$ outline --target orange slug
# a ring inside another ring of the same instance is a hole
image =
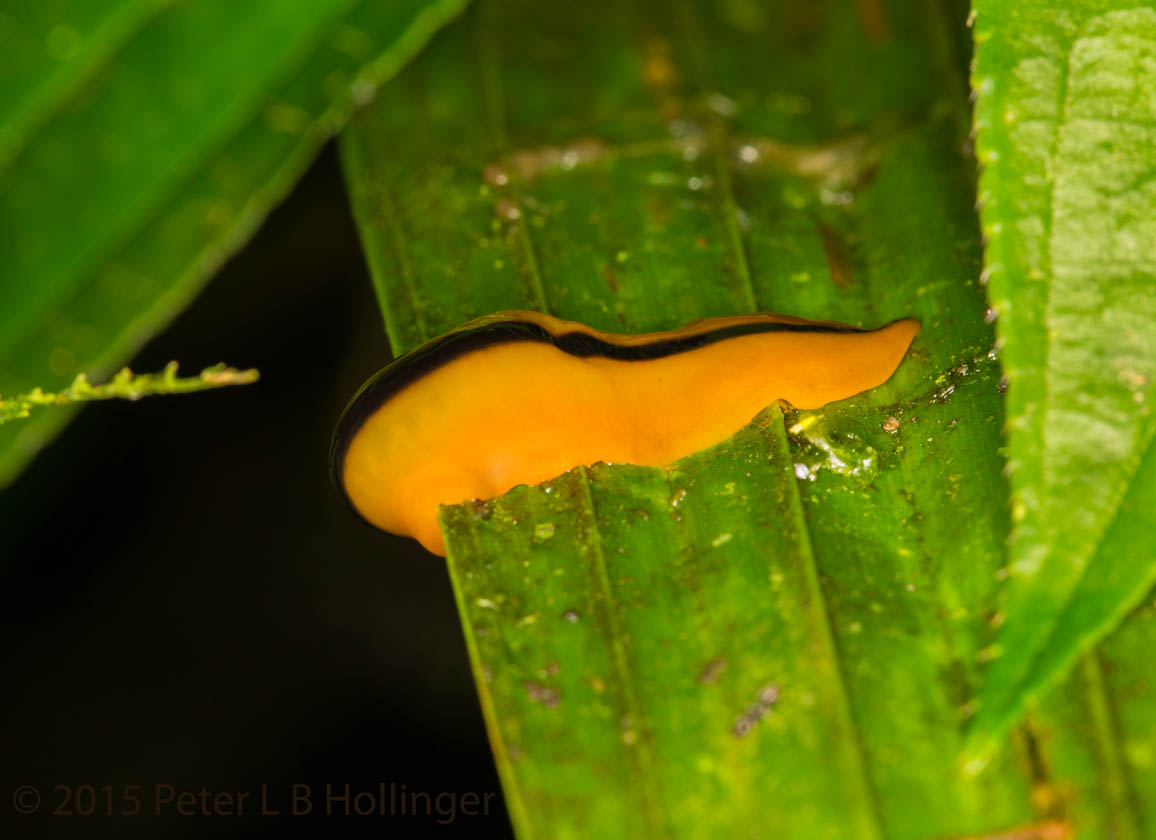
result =
[[[349,505],[370,523],[388,532],[415,537],[432,553],[445,555],[436,515],[439,505],[497,496],[519,484],[537,484],[577,466],[605,462],[661,466],[727,439],[776,399],[810,410],[880,385],[893,374],[920,328],[917,320],[900,320],[874,331],[776,314],[738,315],[703,319],[670,331],[635,335],[612,334],[536,312],[506,311],[475,320],[396,359],[366,383],[353,398],[338,423],[331,450],[331,475]]]

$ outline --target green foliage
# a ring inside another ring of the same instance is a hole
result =
[[[93,386],[84,374],[78,374],[69,387],[58,392],[48,393],[39,388],[7,398],[0,398],[0,424],[16,419],[30,416],[32,410],[39,407],[69,405],[75,403],[119,398],[133,400],[152,395],[188,393],[234,385],[251,384],[259,378],[258,371],[252,369],[241,371],[220,364],[206,368],[196,377],[177,377],[178,362],[170,362],[160,374],[135,374],[127,367],[120,370],[108,383]]]
[[[392,345],[400,353],[471,318],[501,309],[534,308],[619,333],[669,328],[702,316],[764,310],[873,326],[917,316],[924,331],[886,386],[813,412],[772,405],[736,436],[662,470],[603,463],[440,513],[450,570],[492,742],[514,823],[522,838],[783,836],[812,838],[1051,837],[1156,838],[1156,697],[1152,683],[1156,604],[1141,603],[1156,578],[1156,422],[1150,412],[1156,368],[1156,9],[1112,0],[975,0],[975,119],[981,226],[973,209],[975,160],[968,153],[966,9],[960,4],[871,1],[564,4],[485,0],[433,42],[341,138],[346,177]],[[49,1],[11,4],[0,20],[0,368],[0,410],[0,485],[68,416],[34,407],[252,382],[256,372],[211,367],[197,377],[121,374],[92,387],[176,313],[288,190],[323,142],[465,4],[465,0]]]
[[[1008,430],[1014,525],[1003,623],[985,679],[974,733],[978,743],[997,737],[1022,714],[1024,704],[1062,676],[1077,656],[1114,628],[1156,582],[1156,558],[1151,537],[1156,526],[1156,424],[1151,411],[1156,373],[1156,192],[1156,9],[1127,2],[976,0],[976,145],[983,170],[980,190],[990,292],[1008,381]]]
[[[49,1],[7,4],[0,20],[0,251],[6,260],[0,278],[0,388],[6,393],[63,385],[79,374],[106,376],[189,301],[193,294],[294,183],[325,139],[447,19],[459,10],[464,0],[404,0],[388,3],[348,0],[202,0],[180,3],[139,0]],[[0,486],[12,477],[38,445],[66,420],[67,412],[46,412],[0,431]]]
[[[469,318],[502,308],[536,308],[623,333],[671,327],[696,317],[761,309],[875,325],[903,316],[919,316],[925,331],[888,385],[824,410],[784,416],[774,406],[733,439],[663,470],[597,464],[494,500],[442,509],[442,527],[484,711],[515,824],[521,837],[659,836],[940,837],[1018,830],[1028,837],[1086,827],[1091,836],[1124,835],[1137,816],[1119,795],[1121,741],[1102,711],[1134,699],[1137,722],[1151,718],[1151,694],[1101,680],[1075,679],[988,767],[962,765],[963,732],[985,654],[1010,524],[1000,451],[1003,414],[991,328],[986,324],[967,122],[963,21],[936,4],[776,4],[768,7],[633,3],[539,14],[519,0],[479,3],[390,85],[393,95],[355,120],[341,143],[350,189],[393,347],[403,352]],[[1138,648],[1123,644],[1118,672],[1141,667]],[[1122,734],[1139,744],[1146,730],[1136,724]]]

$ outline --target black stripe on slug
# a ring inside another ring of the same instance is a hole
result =
[[[500,344],[524,341],[548,343],[573,356],[585,358],[598,356],[626,362],[653,360],[693,350],[727,339],[751,334],[779,332],[800,333],[859,333],[867,330],[845,325],[821,323],[787,323],[771,321],[755,321],[731,324],[699,333],[693,333],[636,345],[615,344],[580,330],[574,330],[556,335],[540,324],[521,320],[502,321],[498,320],[472,327],[466,326],[434,339],[395,359],[364,384],[350,401],[339,419],[330,447],[330,477],[335,488],[350,509],[356,511],[345,493],[342,472],[344,457],[351,441],[366,420],[396,393],[442,366],[472,352]]]

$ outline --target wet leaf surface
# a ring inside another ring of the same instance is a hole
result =
[[[341,139],[349,188],[394,352],[401,353],[471,318],[502,309],[532,308],[620,333],[669,328],[698,317],[763,310],[876,326],[901,317],[918,317],[924,328],[907,359],[886,386],[815,412],[770,406],[733,438],[663,470],[597,463],[496,499],[442,508],[448,562],[509,809],[520,837],[757,837],[908,838],[1123,836],[1143,813],[1119,808],[1138,777],[1104,771],[1149,754],[1141,729],[1117,730],[1116,713],[1144,721],[1150,698],[1135,682],[1145,624],[1138,618],[1110,642],[1113,660],[1068,682],[984,766],[962,764],[965,730],[994,623],[1011,517],[1002,448],[1003,386],[982,285],[973,160],[968,155],[965,9],[895,3],[738,5],[629,3],[607,8],[566,7],[546,16],[528,2],[482,2],[438,37]]]

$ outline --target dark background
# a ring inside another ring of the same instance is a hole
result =
[[[322,816],[325,784],[377,792],[380,781],[435,794],[499,791],[444,562],[412,542],[372,530],[347,511],[327,481],[327,447],[333,424],[358,385],[387,361],[389,352],[331,144],[287,201],[179,319],[132,360],[135,371],[156,371],[175,358],[187,375],[216,362],[261,369],[259,384],[213,392],[90,405],[0,498],[0,626],[3,630],[2,799],[5,837],[108,836],[512,836],[499,792],[490,814],[438,824],[436,816]],[[256,811],[262,783],[284,812],[293,782],[312,786],[314,817],[180,816],[170,804],[161,816],[151,815],[154,785],[251,793],[246,811]],[[98,789],[95,815],[53,816],[57,784]],[[123,785],[141,784],[144,814],[106,817],[103,785],[112,785],[116,810]],[[43,799],[37,814],[19,818],[11,802],[16,786],[36,785]]]

